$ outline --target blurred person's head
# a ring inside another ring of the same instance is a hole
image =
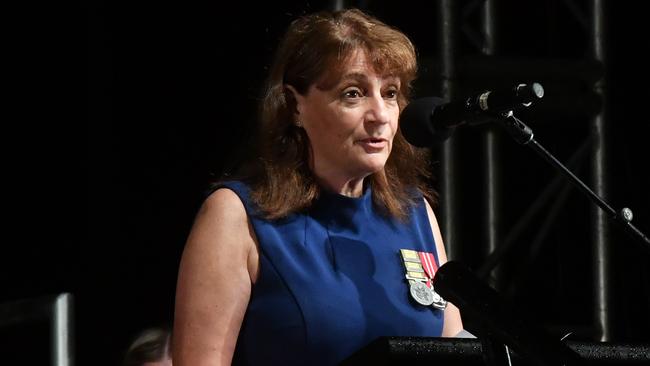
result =
[[[131,343],[126,352],[123,364],[125,366],[171,366],[172,362],[170,345],[171,337],[171,332],[165,328],[148,328],[139,333]]]

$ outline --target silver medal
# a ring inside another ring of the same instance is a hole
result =
[[[415,301],[422,305],[427,306],[434,304],[434,297],[436,296],[441,297],[434,293],[425,283],[418,281],[410,281],[410,293]]]
[[[442,298],[434,289],[431,289],[433,300],[431,305],[435,308],[440,310],[444,310],[445,309],[447,305],[447,301]]]

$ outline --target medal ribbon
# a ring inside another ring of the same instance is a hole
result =
[[[418,254],[424,269],[428,277],[426,284],[429,288],[432,288],[431,280],[432,280],[438,268],[437,264],[434,257],[432,253],[422,252],[418,252]]]

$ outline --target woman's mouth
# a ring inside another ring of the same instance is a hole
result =
[[[382,150],[387,147],[388,142],[386,139],[380,138],[368,138],[360,140],[357,142],[368,152],[378,152]]]

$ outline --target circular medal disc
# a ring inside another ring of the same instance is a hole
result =
[[[417,281],[412,281],[410,285],[410,293],[414,300],[420,304],[426,306],[433,304],[434,300],[434,296],[433,292],[425,283]]]

